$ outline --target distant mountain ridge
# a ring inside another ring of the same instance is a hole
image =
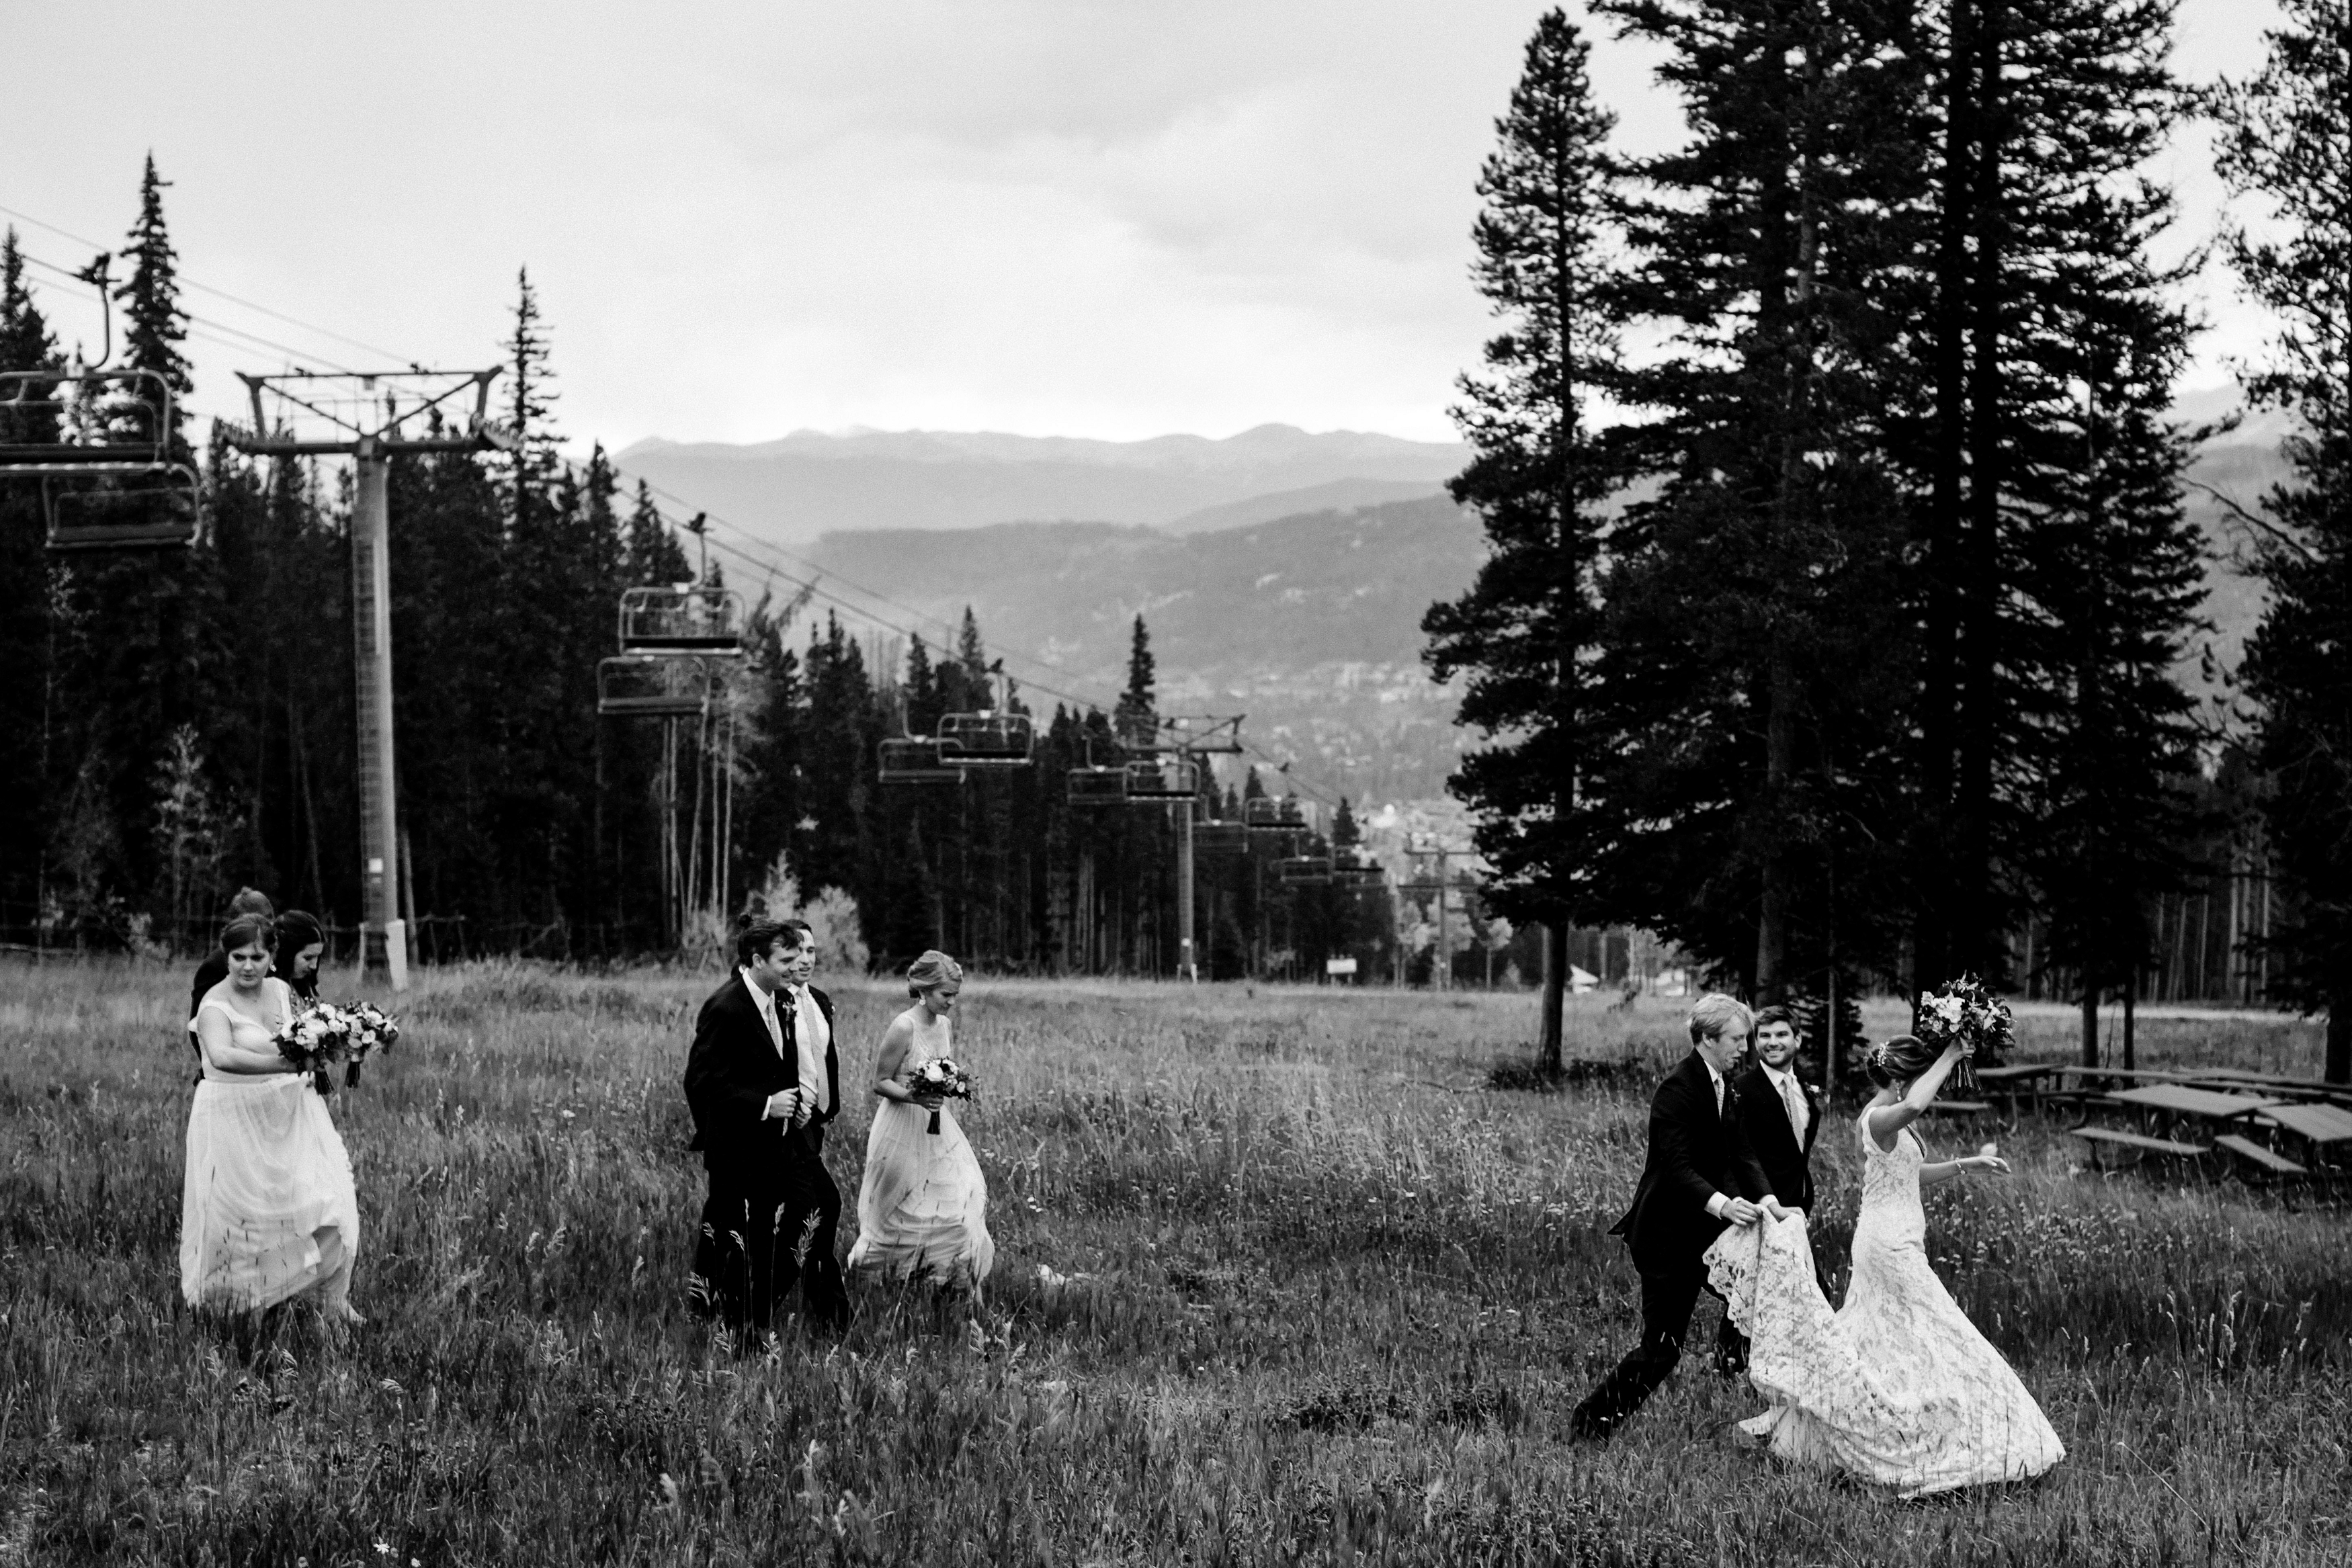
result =
[[[1253,520],[1272,515],[1432,494],[1466,462],[1466,447],[1359,432],[1310,432],[1268,423],[1223,439],[1171,434],[1135,442],[951,432],[797,432],[778,440],[744,445],[646,440],[617,455],[617,462],[685,500],[781,542],[803,543],[824,533],[874,528],[958,529],[1011,521],[1101,521],[1178,528]]]
[[[1374,802],[1434,798],[1469,738],[1453,726],[1456,696],[1426,679],[1420,621],[1431,602],[1460,594],[1486,556],[1480,528],[1441,492],[1468,455],[1458,446],[1269,425],[1221,442],[1182,435],[1125,443],[952,433],[798,434],[752,447],[646,443],[622,455],[621,465],[803,554],[822,570],[952,624],[967,604],[1038,705],[1051,710],[1050,685],[1106,704],[1122,682],[1130,622],[1140,612],[1150,625],[1165,703],[1177,710],[1248,713],[1250,736],[1326,788]],[[2227,687],[2206,672],[2233,670],[2262,610],[2261,587],[2225,559],[2234,527],[2206,486],[2252,507],[2284,473],[2279,417],[2263,414],[2208,441],[2190,469],[2187,509],[2212,543],[2204,615],[2181,660],[2180,677],[2203,698],[2227,700]],[[2229,400],[2186,399],[2178,417],[2204,423],[2229,413]]]

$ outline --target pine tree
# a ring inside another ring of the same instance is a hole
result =
[[[1114,710],[1114,723],[1121,737],[1156,734],[1157,718],[1156,672],[1146,623],[1139,613],[1133,623],[1126,684]]]
[[[162,376],[174,393],[173,435],[176,446],[186,410],[178,401],[193,390],[189,362],[182,348],[187,334],[187,319],[179,306],[175,252],[168,236],[161,193],[171,183],[159,179],[152,152],[145,161],[141,187],[141,209],[123,254],[133,262],[131,277],[116,287],[115,297],[123,306],[123,350],[121,361],[129,368],[153,371]]]
[[[1614,308],[1668,334],[1664,345],[1622,376],[1619,397],[1651,416],[1620,433],[1624,461],[1656,491],[1632,503],[1610,539],[1603,650],[1593,664],[1594,706],[1615,741],[1592,784],[1594,913],[1657,928],[1774,1001],[1830,971],[1894,956],[1868,847],[1896,824],[1899,720],[1908,654],[1898,573],[1906,540],[1900,477],[1885,455],[1886,419],[1911,398],[1901,346],[1920,175],[1908,136],[1920,89],[1898,14],[1861,0],[1610,0],[1601,9],[1667,52],[1660,74],[1680,90],[1694,134],[1683,148],[1632,164],[1622,212],[1638,264],[1614,295]]]
[[[691,580],[694,570],[674,532],[660,513],[646,481],[639,479],[627,527],[626,553],[628,580],[631,585],[674,584]]]
[[[1485,204],[1474,231],[1476,280],[1504,329],[1486,344],[1483,371],[1463,375],[1454,419],[1474,454],[1449,490],[1480,516],[1489,552],[1469,592],[1426,613],[1427,662],[1438,681],[1465,677],[1459,721],[1486,737],[1448,784],[1478,814],[1477,846],[1496,871],[1496,896],[1527,917],[1545,921],[1559,958],[1544,993],[1539,1049],[1548,1068],[1560,1062],[1565,934],[1589,894],[1583,879],[1591,856],[1581,795],[1596,741],[1580,669],[1598,634],[1594,579],[1603,526],[1601,510],[1615,477],[1586,422],[1590,402],[1618,373],[1613,320],[1605,298],[1612,281],[1608,138],[1613,120],[1591,97],[1588,43],[1558,8],[1539,18],[1477,189]]]
[[[2139,175],[2173,123],[2179,100],[2166,65],[2171,0],[1946,0],[1927,41],[1941,68],[1930,105],[1936,238],[1920,258],[1931,287],[1920,334],[1933,405],[1910,431],[1907,457],[1925,492],[1921,673],[1915,776],[1923,791],[1913,853],[1917,916],[1912,938],[1915,981],[1923,987],[1968,970],[1999,977],[2008,967],[2005,935],[2032,887],[2038,825],[2031,796],[2048,792],[2048,757],[2035,754],[2047,707],[2074,685],[2063,606],[2036,601],[2063,548],[2048,536],[2081,526],[2084,497],[2068,480],[2084,453],[2083,400],[2070,386],[2113,374],[2091,392],[2105,419],[2158,394],[2147,372],[2169,361],[2179,320],[2161,298],[2173,278],[2147,261],[2147,246],[2171,214],[2168,193]],[[2164,474],[2178,448],[2141,443],[2135,462],[2158,465],[2115,493],[2161,508]],[[2167,766],[2145,747],[2119,764],[2141,770]],[[2152,352],[2136,360],[2119,347],[2137,340]]]
[[[560,438],[551,423],[557,394],[551,387],[550,350],[535,293],[524,267],[518,274],[519,293],[512,337],[504,344],[509,355],[506,397],[508,423],[516,443],[510,460],[509,491],[511,528],[524,528],[535,509],[546,504],[556,475],[561,471]]]
[[[2268,361],[2246,383],[2251,401],[2293,413],[2298,426],[2284,445],[2292,476],[2263,498],[2259,559],[2270,602],[2248,649],[2242,677],[2258,713],[2255,749],[2271,782],[2263,814],[2272,863],[2287,898],[2273,939],[2280,964],[2273,982],[2283,998],[2328,1013],[2325,1075],[2333,1082],[2352,1082],[2352,646],[2344,631],[2352,622],[2352,13],[2336,0],[2280,0],[2284,26],[2266,34],[2267,59],[2251,78],[2226,85],[2210,102],[2221,126],[2218,169],[2233,190],[2263,196],[2278,216],[2273,237],[2231,232],[2226,248],[2244,287],[2279,321]]]

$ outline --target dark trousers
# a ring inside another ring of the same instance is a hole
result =
[[[725,1323],[751,1342],[766,1335],[798,1286],[803,1322],[813,1329],[835,1332],[846,1326],[849,1306],[835,1247],[843,1197],[816,1152],[795,1144],[783,1160],[768,1168],[713,1167],[697,1244],[690,1293],[697,1310]]]
[[[1676,1367],[1699,1293],[1707,1288],[1704,1269],[1695,1257],[1684,1264],[1663,1270],[1642,1269],[1643,1333],[1640,1343],[1577,1406],[1571,1416],[1571,1428],[1581,1437],[1607,1437],[1639,1407]],[[1746,1344],[1726,1321],[1725,1325],[1744,1364]],[[1718,1365],[1723,1363],[1726,1347],[1719,1335],[1717,1349]]]

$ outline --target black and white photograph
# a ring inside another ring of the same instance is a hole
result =
[[[0,0],[0,1568],[470,1568],[488,1564],[1736,1568],[2352,1568],[2352,0],[927,0],[348,5]]]

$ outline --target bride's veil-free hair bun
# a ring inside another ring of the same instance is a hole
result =
[[[950,982],[961,982],[963,977],[961,967],[950,956],[937,948],[926,951],[908,967],[907,976],[909,996],[918,998],[926,991]]]
[[[1903,1034],[1877,1042],[1864,1056],[1865,1072],[1874,1083],[1885,1088],[1897,1088],[1919,1075],[1934,1063],[1940,1052],[1912,1035]]]

